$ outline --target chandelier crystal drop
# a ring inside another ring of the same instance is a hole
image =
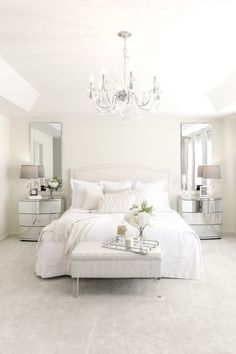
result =
[[[141,98],[135,91],[135,79],[132,71],[128,71],[127,67],[128,59],[128,55],[126,45],[126,41],[132,34],[126,31],[121,31],[117,35],[124,40],[123,55],[123,88],[116,91],[114,95],[110,95],[106,85],[106,79],[104,70],[102,73],[102,81],[96,90],[94,87],[94,82],[93,77],[90,78],[89,97],[92,101],[95,108],[99,113],[107,115],[111,113],[119,113],[124,120],[134,119],[138,119],[142,118],[141,111],[152,112],[156,112],[160,100],[159,91],[159,86],[156,79],[156,76],[153,77],[153,84],[151,90],[142,93]]]

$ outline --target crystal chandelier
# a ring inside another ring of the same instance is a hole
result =
[[[141,111],[145,111],[156,112],[160,100],[159,91],[159,87],[155,75],[153,78],[153,85],[151,90],[142,93],[141,98],[135,91],[135,80],[132,70],[128,74],[127,64],[129,59],[126,46],[126,41],[132,34],[126,31],[121,31],[117,35],[124,40],[123,55],[123,88],[116,91],[114,95],[111,96],[106,86],[106,81],[105,72],[102,73],[102,82],[98,85],[98,89],[94,89],[94,82],[93,77],[90,78],[89,97],[92,101],[95,108],[101,114],[119,113],[123,119],[123,120],[136,119],[142,118]]]

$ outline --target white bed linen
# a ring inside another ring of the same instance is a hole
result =
[[[70,252],[78,242],[95,241],[103,241],[108,240],[116,235],[117,225],[123,221],[123,214],[100,214],[88,212],[80,209],[70,209],[61,216],[61,218],[53,222],[45,228],[38,243],[36,252],[35,269],[37,275],[45,278],[71,274],[68,265],[70,262]],[[157,211],[152,227],[145,229],[147,239],[158,240],[162,251],[162,277],[176,278],[197,279],[200,277],[202,270],[201,245],[198,235],[193,231],[175,211],[170,209]],[[92,222],[82,236],[78,234],[75,238],[76,231],[80,232],[78,227],[81,218],[83,220],[91,217]],[[70,242],[70,234],[73,230],[73,241],[68,249],[68,242]],[[130,226],[129,233],[135,234],[136,230]]]

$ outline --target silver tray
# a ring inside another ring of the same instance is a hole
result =
[[[129,248],[125,246],[125,240],[121,240],[123,239],[116,237],[118,238],[113,239],[109,241],[106,241],[102,243],[102,247],[107,248],[129,252],[137,253],[143,255],[145,255],[151,252],[153,248],[155,248],[159,246],[159,241],[145,240],[141,243],[138,239],[134,238],[133,241],[133,246]]]

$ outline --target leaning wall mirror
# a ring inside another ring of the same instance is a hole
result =
[[[62,162],[61,152],[62,130],[62,123],[41,123],[37,122],[35,123],[31,123],[30,127],[31,145],[31,163],[38,165],[44,165],[45,177],[53,177],[57,176],[61,178],[62,176]]]
[[[182,190],[196,190],[197,186],[202,184],[202,178],[197,177],[198,165],[208,165],[212,163],[212,125],[208,123],[181,123],[181,174]]]

